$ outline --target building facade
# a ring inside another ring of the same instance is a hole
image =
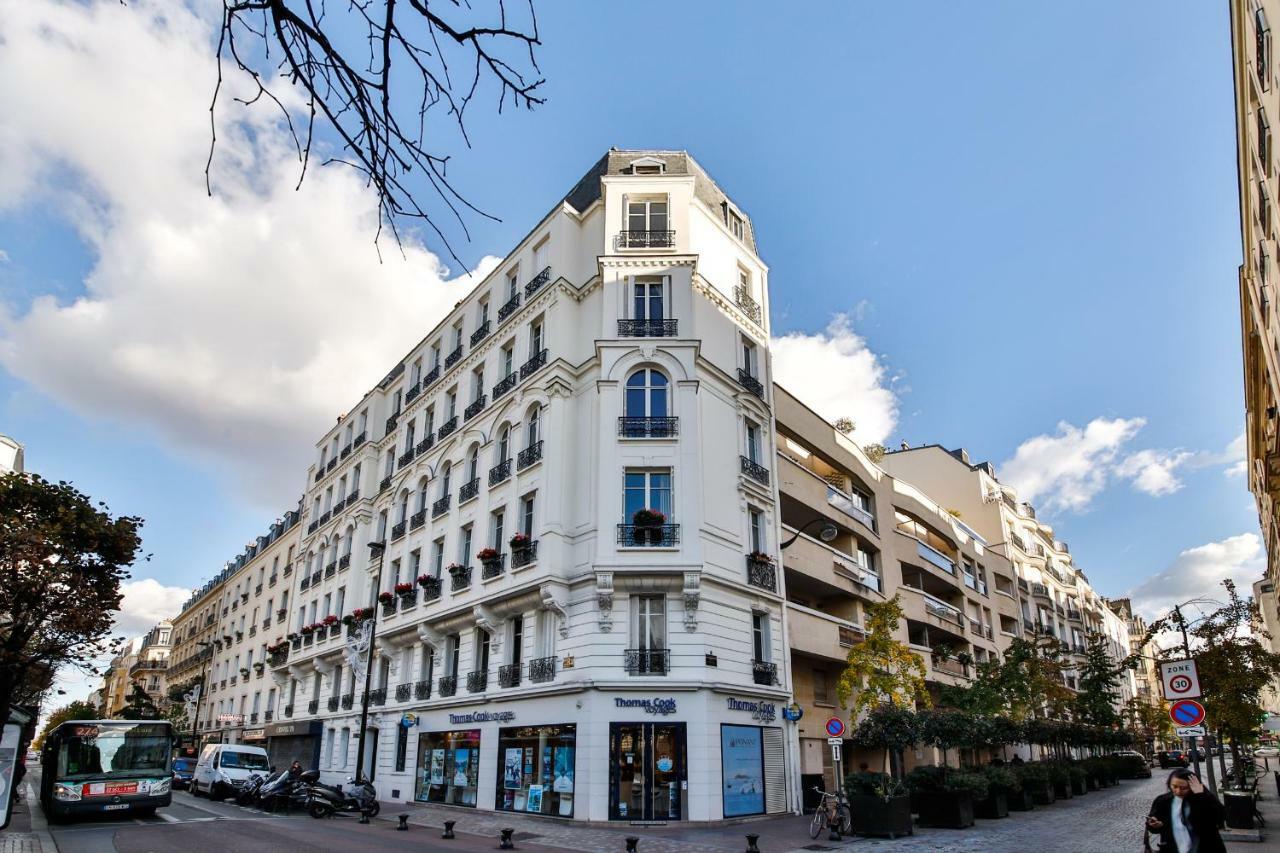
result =
[[[767,274],[747,217],[684,151],[610,151],[475,289],[318,442],[308,482],[285,650],[271,658],[284,723],[318,722],[323,731],[319,767],[329,779],[353,774],[363,741],[364,769],[383,797],[592,820],[704,820],[789,811],[796,800],[780,709],[790,694],[778,536],[767,318]],[[345,645],[366,624],[377,624],[371,676]],[[363,733],[360,712],[366,694],[371,708]]]

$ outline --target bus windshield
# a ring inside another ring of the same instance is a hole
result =
[[[57,780],[96,779],[136,776],[140,774],[168,774],[173,735],[168,724],[123,722],[68,723],[57,739],[56,776]]]

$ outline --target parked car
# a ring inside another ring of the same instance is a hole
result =
[[[201,753],[192,778],[191,791],[194,796],[206,794],[213,799],[224,799],[237,793],[253,775],[268,775],[271,765],[266,751],[261,747],[238,744],[207,744]]]
[[[1157,753],[1156,757],[1159,764],[1160,768],[1165,769],[1172,767],[1187,767],[1189,763],[1187,755],[1181,750],[1165,750]]]
[[[1254,757],[1265,758],[1275,758],[1280,757],[1280,748],[1273,746],[1264,746],[1254,749]]]
[[[1134,750],[1120,750],[1111,752],[1111,757],[1122,758],[1137,758],[1149,766],[1150,763],[1146,756],[1141,753]]]
[[[197,763],[196,759],[181,757],[173,759],[172,768],[173,774],[172,785],[173,789],[189,789]]]

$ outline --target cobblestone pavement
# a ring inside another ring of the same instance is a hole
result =
[[[674,827],[655,828],[633,827],[607,828],[554,822],[525,816],[419,806],[386,805],[381,815],[387,820],[407,811],[414,826],[440,827],[444,820],[456,820],[456,831],[496,838],[501,827],[515,828],[517,841],[593,853],[616,853],[625,849],[625,836],[634,835],[641,839],[638,853],[742,853],[747,832],[758,834],[761,853],[862,850],[927,851],[946,853],[1111,853],[1141,850],[1143,819],[1152,799],[1161,791],[1161,775],[1157,779],[1124,781],[1121,785],[995,821],[983,820],[966,830],[917,828],[915,836],[895,840],[859,838],[841,842],[807,838],[807,818],[791,817],[714,828]],[[1247,853],[1258,853],[1259,848],[1251,845]]]
[[[42,847],[36,836],[32,833],[4,831],[0,833],[0,853],[41,853]]]

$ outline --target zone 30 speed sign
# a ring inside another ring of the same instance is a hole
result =
[[[1168,700],[1173,701],[1200,697],[1201,693],[1196,666],[1193,660],[1182,660],[1161,662],[1160,666],[1163,697]]]

